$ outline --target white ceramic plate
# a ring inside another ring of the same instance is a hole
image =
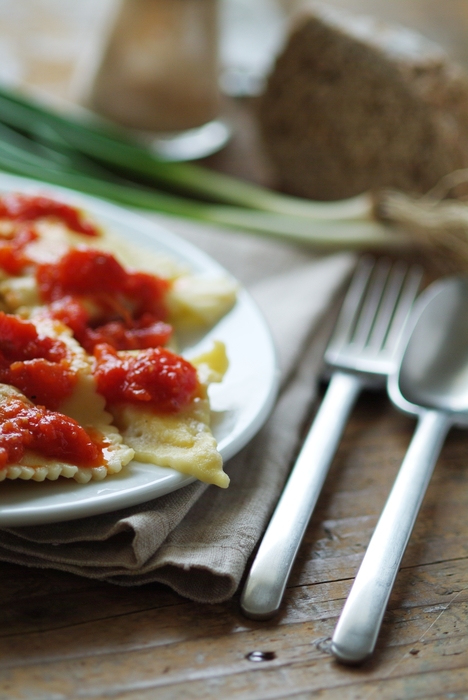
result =
[[[230,363],[229,369],[222,383],[210,386],[210,396],[213,413],[213,431],[225,462],[240,450],[254,435],[266,420],[275,399],[278,382],[278,371],[275,351],[269,331],[262,316],[246,291],[240,288],[236,305],[213,329],[184,349],[188,354],[203,350],[211,345],[211,338],[225,341]],[[19,526],[63,521],[112,511],[154,499],[191,483],[195,480],[169,469],[132,461],[122,472],[103,481],[80,485],[73,480],[63,479],[53,482],[14,482],[5,481],[0,484],[0,527]],[[222,267],[200,250],[163,228],[138,215],[106,202],[60,188],[14,176],[0,174],[0,191],[41,192],[84,208],[103,226],[135,244],[169,256],[188,265],[195,272],[217,277],[228,274]]]

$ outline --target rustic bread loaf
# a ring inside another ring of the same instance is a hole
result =
[[[290,193],[314,199],[331,200],[345,198],[374,188],[393,187],[410,192],[426,192],[446,174],[458,168],[468,167],[468,80],[461,68],[454,64],[438,46],[403,27],[389,26],[373,18],[356,16],[324,6],[314,4],[307,7],[298,18],[270,76],[259,106],[260,127],[267,154],[277,175],[279,188]]]

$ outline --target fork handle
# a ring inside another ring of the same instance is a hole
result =
[[[373,652],[384,614],[397,573],[444,439],[450,426],[450,419],[447,414],[437,411],[425,411],[421,416],[415,433],[399,471],[398,475],[379,520],[337,625],[331,644],[331,651],[339,661],[349,664],[357,664],[366,660]]]
[[[364,383],[362,376],[337,370],[332,376],[325,395],[264,536],[245,585],[241,599],[241,607],[244,614],[251,619],[267,619],[273,616],[279,609],[291,568],[322,487],[351,410]]]

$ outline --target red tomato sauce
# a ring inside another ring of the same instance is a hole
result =
[[[26,254],[25,249],[27,245],[38,238],[38,234],[30,227],[25,227],[1,239],[0,240],[0,268],[10,275],[18,275],[22,273],[24,269],[31,261]]]
[[[0,312],[0,382],[14,386],[36,404],[55,410],[63,400],[71,394],[77,378],[70,369],[67,347],[61,340],[45,337],[40,337],[34,324],[14,316]]]
[[[87,220],[80,210],[72,206],[58,202],[45,196],[29,195],[17,193],[10,193],[0,197],[0,218],[15,222],[34,222],[43,218],[52,218],[64,223],[71,231],[90,236],[99,236],[100,232],[96,226]]]
[[[111,403],[129,403],[147,406],[162,412],[172,413],[178,411],[190,402],[196,393],[199,385],[195,367],[186,360],[164,348],[151,348],[143,350],[136,356],[131,355],[121,356],[110,345],[102,344],[95,348],[96,367],[94,373],[97,383],[98,391]]]
[[[90,435],[74,420],[61,414],[50,411],[41,406],[29,406],[19,399],[13,398],[0,404],[0,468],[5,468],[10,464],[18,463],[23,456],[26,449],[37,452],[46,457],[63,461],[81,467],[96,467],[104,464],[102,446],[91,439]]]
[[[88,248],[78,247],[71,250],[55,263],[40,264],[37,268],[36,277],[41,298],[49,304],[50,314],[70,327],[75,337],[88,352],[92,353],[97,344],[106,343],[119,350],[148,348],[166,344],[171,336],[173,328],[164,321],[167,315],[165,296],[170,283],[147,273],[128,271],[110,253]],[[92,318],[87,309],[90,303],[94,310]]]

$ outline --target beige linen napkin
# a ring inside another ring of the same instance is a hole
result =
[[[277,501],[298,447],[301,430],[313,402],[324,347],[332,319],[328,312],[354,265],[355,257],[345,253],[318,258],[301,249],[240,234],[210,229],[172,219],[165,219],[164,224],[208,252],[247,286],[266,317],[278,349],[282,381],[277,403],[267,423],[250,443],[224,466],[232,482],[227,490],[195,483],[147,503],[116,512],[63,523],[0,530],[0,560],[38,567],[62,569],[80,575],[126,586],[161,581],[182,595],[195,601],[214,603],[228,599],[236,590],[251,552],[259,540]]]

